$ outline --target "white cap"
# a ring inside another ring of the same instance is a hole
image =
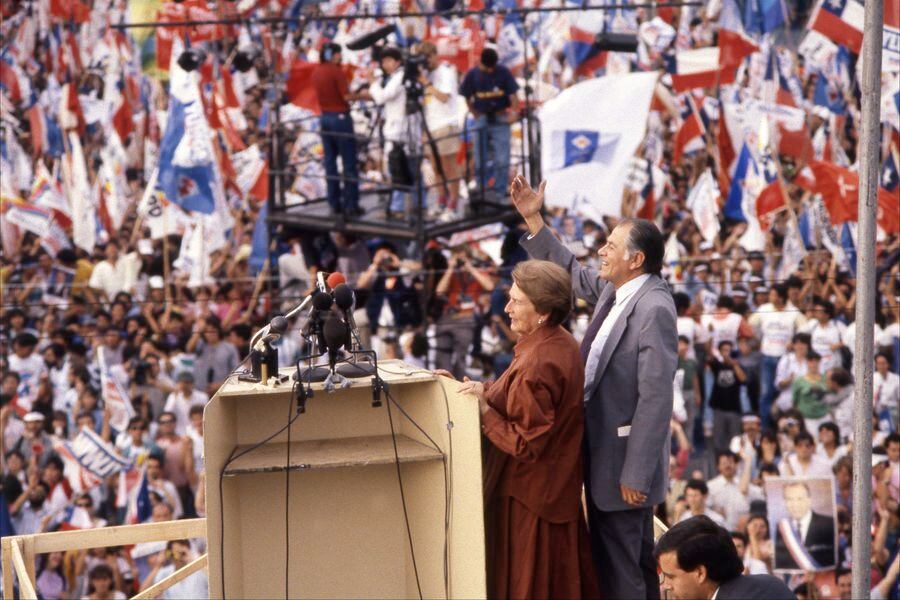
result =
[[[149,287],[152,289],[164,289],[164,281],[162,277],[163,276],[156,275],[149,277]]]
[[[42,413],[34,411],[28,413],[23,417],[23,421],[27,423],[27,422],[31,422],[44,421],[46,417]]]

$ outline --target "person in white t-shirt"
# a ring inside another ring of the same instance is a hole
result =
[[[703,315],[703,325],[710,331],[710,346],[714,355],[719,359],[718,349],[720,342],[729,341],[736,348],[739,333],[747,337],[752,337],[752,330],[740,314],[734,312],[734,300],[728,296],[722,296],[717,301],[715,311],[710,315]]]
[[[169,395],[163,411],[173,413],[176,417],[176,434],[184,436],[190,423],[189,413],[191,408],[196,405],[204,406],[209,399],[206,394],[195,389],[193,374],[189,372],[181,372],[177,378],[176,390]]]
[[[851,354],[855,352],[856,326],[856,321],[850,323],[845,327],[842,339],[843,345],[849,350]],[[879,345],[878,341],[883,337],[883,331],[879,325],[876,322],[873,326],[873,347],[877,350]]]
[[[692,479],[687,482],[684,493],[685,503],[687,508],[678,518],[678,522],[682,522],[699,515],[705,515],[711,519],[718,525],[725,528],[725,518],[719,513],[707,506],[707,499],[709,492],[707,485],[703,480],[697,479]]]
[[[94,266],[88,285],[91,289],[103,293],[108,300],[112,300],[116,294],[122,291],[130,292],[133,288],[139,274],[141,266],[141,261],[137,253],[132,252],[124,255],[120,255],[119,242],[112,238],[104,248],[105,259]]]
[[[426,58],[426,72],[421,73],[421,81],[424,86],[423,105],[425,120],[436,146],[439,162],[447,187],[441,186],[439,206],[450,211],[456,211],[459,195],[460,168],[456,159],[461,143],[459,126],[460,118],[460,106],[458,88],[458,77],[455,67],[441,61],[438,55],[436,46],[430,42],[423,42],[419,47],[419,53]],[[430,156],[433,151],[426,139],[426,150]],[[435,163],[435,170],[440,174]]]
[[[797,330],[799,312],[787,310],[788,295],[786,285],[776,284],[769,292],[769,303],[763,305],[750,317],[749,323],[758,333],[761,341],[760,384],[760,413],[764,427],[771,427],[771,407],[778,391],[775,380],[779,361],[787,352],[790,342]]]
[[[8,358],[8,368],[19,375],[19,383],[17,391],[19,407],[26,411],[30,410],[34,399],[38,391],[38,385],[42,376],[46,373],[46,367],[44,359],[35,350],[38,340],[32,333],[21,333],[13,340],[13,351]]]
[[[153,569],[142,584],[142,591],[162,581],[183,567],[196,558],[191,548],[189,540],[175,540],[168,542],[167,547]],[[201,569],[188,576],[170,587],[158,596],[163,599],[192,598],[201,598],[209,596],[208,580],[205,570]],[[170,561],[166,560],[165,555],[172,557]]]
[[[833,304],[826,300],[816,299],[813,304],[813,313],[815,318],[806,325],[804,331],[810,334],[812,349],[822,356],[820,369],[823,373],[842,364],[841,352],[846,326],[842,323],[834,319],[835,310]]]
[[[829,460],[815,453],[815,443],[811,434],[805,431],[801,431],[794,437],[794,451],[786,456],[779,464],[779,472],[784,477],[821,478],[833,478],[832,466]]]
[[[676,307],[677,317],[676,325],[679,337],[685,337],[688,341],[688,346],[686,358],[692,360],[696,360],[695,346],[705,344],[709,339],[709,332],[694,317],[690,315],[692,304],[689,296],[681,291],[673,295]]]
[[[818,429],[819,442],[816,450],[816,454],[827,460],[833,468],[840,459],[848,454],[848,449],[846,445],[841,443],[841,431],[837,424],[829,421],[821,424]]]
[[[776,370],[775,383],[778,395],[774,404],[779,411],[784,411],[793,407],[792,388],[793,381],[797,378],[806,375],[808,369],[807,356],[810,345],[810,335],[801,332],[793,337],[791,346],[792,350],[781,357]]]
[[[900,375],[890,372],[890,359],[886,353],[880,352],[875,356],[875,370],[873,374],[873,402],[876,412],[880,414],[887,411],[889,415],[895,431],[900,427]]]
[[[732,531],[731,536],[739,557],[741,558],[745,567],[744,575],[749,575],[768,574],[769,571],[765,563],[761,560],[751,556],[746,551],[749,544],[749,538],[745,533],[738,531]]]

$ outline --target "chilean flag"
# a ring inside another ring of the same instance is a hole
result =
[[[673,160],[675,164],[679,164],[685,151],[692,151],[702,146],[705,129],[699,115],[693,100],[688,94],[682,98],[682,105],[681,114],[682,122],[676,134],[673,153]]]
[[[759,46],[745,35],[739,32],[726,29],[721,29],[718,34],[719,60],[719,65],[723,70],[721,83],[731,83],[734,79],[734,72],[747,56],[759,51]]]
[[[671,74],[673,89],[677,92],[683,92],[694,88],[715,86],[719,79],[720,66],[719,62],[720,54],[720,47],[706,47],[697,49],[681,51],[666,57],[666,71]]]
[[[845,45],[856,53],[860,54],[863,37],[864,13],[864,5],[856,0],[820,0],[810,19],[810,29],[817,31],[838,44]]]
[[[815,191],[821,195],[829,214],[831,223],[835,225],[850,221],[856,221],[858,217],[858,207],[857,203],[859,188],[858,174],[834,164],[821,161],[814,160],[810,162],[810,166],[815,176]]]
[[[651,162],[647,160],[647,183],[640,192],[643,203],[636,216],[642,219],[653,220],[656,207],[653,174],[653,166]]]
[[[59,528],[60,531],[67,531],[89,529],[94,528],[94,524],[86,508],[70,505],[63,511],[62,518]]]
[[[718,84],[725,85],[733,82],[738,67],[746,57],[758,51],[759,47],[751,40],[741,33],[725,29],[719,31],[718,46],[680,51],[665,57],[666,71],[671,75],[674,91],[680,92],[699,87],[711,87]]]

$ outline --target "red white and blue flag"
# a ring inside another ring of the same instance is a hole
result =
[[[863,37],[864,9],[863,4],[856,0],[820,0],[810,17],[809,28],[819,32],[838,44],[846,46],[856,53],[860,54]]]
[[[681,106],[680,111],[682,121],[675,136],[673,152],[673,163],[678,164],[685,153],[698,150],[703,147],[704,143],[703,137],[706,132],[698,110],[693,99],[688,93],[678,99]]]

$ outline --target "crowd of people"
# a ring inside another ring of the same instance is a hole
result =
[[[810,49],[793,38],[809,17],[808,2],[786,2],[793,22],[763,33],[729,11],[737,2],[712,0],[697,8],[606,11],[607,27],[641,32],[639,54],[608,53],[603,67],[575,56],[557,34],[568,15],[535,13],[522,17],[536,35],[521,42],[541,51],[510,52],[504,13],[483,17],[405,18],[375,61],[371,50],[350,53],[340,44],[360,32],[343,22],[269,32],[264,27],[204,30],[207,63],[198,70],[206,122],[216,139],[215,210],[194,214],[172,197],[157,210],[152,192],[174,102],[164,84],[163,38],[108,28],[127,14],[127,2],[95,2],[83,12],[48,2],[4,2],[0,59],[1,318],[0,322],[0,434],[6,535],[204,516],[203,406],[246,355],[252,333],[308,294],[318,272],[342,271],[356,291],[356,318],[365,346],[415,365],[479,379],[498,378],[514,360],[517,335],[506,311],[514,266],[528,257],[519,242],[528,229],[517,221],[430,242],[424,248],[337,231],[301,233],[277,227],[271,240],[263,233],[267,199],[247,152],[265,146],[276,109],[298,133],[282,150],[300,165],[286,177],[291,198],[326,197],[334,213],[362,217],[359,197],[373,181],[396,183],[386,217],[400,220],[412,215],[416,177],[427,178],[431,192],[419,200],[435,218],[458,219],[470,197],[506,201],[512,136],[520,135],[529,76],[541,81],[535,104],[588,77],[663,68],[666,53],[715,46],[722,30],[740,28],[760,43],[731,85],[679,93],[662,77],[640,156],[652,163],[656,200],[649,201],[639,187],[624,190],[620,212],[600,217],[576,208],[548,207],[543,220],[584,265],[600,267],[598,253],[621,218],[640,215],[653,219],[667,241],[663,273],[677,306],[678,349],[668,495],[656,513],[669,526],[702,513],[729,530],[748,573],[773,572],[778,545],[767,516],[767,477],[828,479],[833,487],[837,544],[831,581],[795,575],[792,585],[802,597],[848,597],[852,466],[856,284],[852,241],[847,244],[814,160],[855,171],[860,118],[857,49]],[[899,598],[900,516],[900,214],[883,210],[879,218],[873,391],[873,517],[873,597]],[[754,238],[753,219],[729,209],[736,144],[725,141],[742,132],[725,132],[725,96],[791,106],[805,114],[800,151],[785,133],[766,164],[777,164],[784,200]],[[202,540],[42,555],[36,570],[41,597],[117,597],[150,585],[203,552]],[[275,101],[266,84],[275,73],[287,80],[295,60],[315,63],[308,85],[321,116],[293,97]],[[882,190],[897,202],[898,109],[888,102],[882,124]],[[722,185],[713,237],[688,200],[707,168]],[[111,476],[84,475],[72,451],[87,445],[114,450],[123,466]],[[421,55],[422,116],[409,118],[404,77],[410,50]],[[705,133],[698,144],[681,147],[682,103],[689,95],[700,111]],[[277,343],[281,366],[292,366],[304,350],[297,321]],[[594,307],[579,299],[564,325],[581,341]],[[238,69],[233,55],[254,41],[267,50],[244,69]],[[473,44],[465,60],[447,54],[448,38],[459,44],[460,33]],[[364,143],[368,111],[380,112],[381,132]],[[180,584],[186,597],[203,586],[202,573]],[[147,41],[156,42],[156,70],[147,67]],[[767,87],[766,65],[775,64],[775,90]],[[348,10],[334,0],[310,11]],[[643,35],[651,22],[672,37]],[[788,247],[800,228],[802,256]],[[206,11],[206,3],[188,1],[189,10]],[[897,73],[886,69],[883,80],[896,85]],[[436,141],[428,145],[422,119]]]

